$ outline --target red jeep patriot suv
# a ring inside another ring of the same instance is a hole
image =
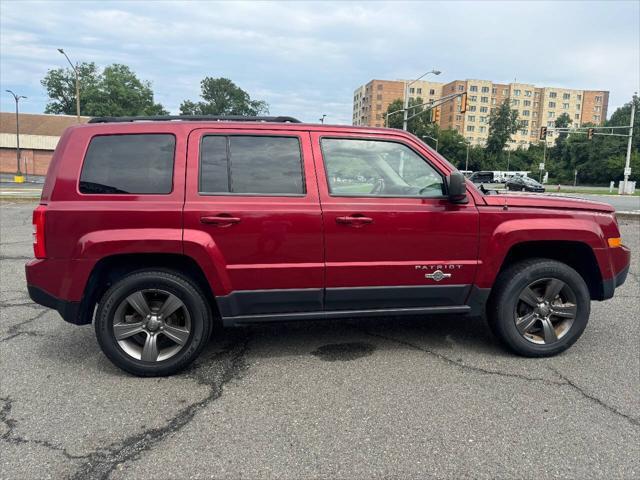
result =
[[[484,195],[441,156],[408,132],[389,129],[303,124],[289,117],[149,117],[145,118],[96,118],[86,125],[70,127],[62,136],[51,162],[40,204],[33,213],[35,258],[26,265],[27,286],[34,302],[56,309],[66,321],[80,325],[93,323],[101,349],[115,364],[134,375],[169,375],[191,363],[206,345],[216,321],[227,327],[272,321],[447,313],[487,316],[492,330],[513,352],[532,357],[554,355],[574,344],[587,325],[591,300],[606,300],[626,280],[631,252],[622,245],[613,209],[608,205],[574,199],[522,194]]]

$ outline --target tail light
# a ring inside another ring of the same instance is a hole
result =
[[[33,244],[34,254],[36,258],[41,259],[46,258],[45,233],[45,219],[46,207],[43,205],[39,205],[33,212],[32,222],[33,226]]]

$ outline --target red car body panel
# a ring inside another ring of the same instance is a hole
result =
[[[455,170],[445,159],[410,134],[397,130],[319,125],[230,122],[138,122],[82,125],[69,128],[61,138],[50,165],[41,200],[46,210],[45,233],[47,258],[34,260],[26,266],[27,284],[62,302],[82,302],[89,279],[97,263],[112,256],[127,254],[168,254],[188,256],[202,271],[223,312],[227,300],[234,315],[242,310],[235,293],[283,291],[298,295],[310,309],[339,308],[344,299],[343,289],[352,289],[368,309],[386,305],[370,293],[355,292],[363,287],[391,296],[397,287],[412,289],[425,287],[444,292],[455,291],[445,304],[442,295],[433,295],[433,305],[465,305],[473,288],[490,289],[511,247],[526,242],[570,241],[585,244],[593,251],[603,280],[612,282],[629,267],[629,251],[625,247],[609,248],[607,239],[621,236],[611,206],[568,198],[533,195],[483,195],[467,181],[468,204],[456,204],[445,198],[340,197],[329,194],[320,141],[324,137],[384,139],[399,142],[414,150],[444,176]],[[205,195],[198,192],[200,139],[206,134],[282,135],[298,137],[301,147],[306,194],[297,196],[246,195]],[[83,161],[90,141],[95,135],[169,133],[176,137],[172,192],[165,195],[105,194],[81,194],[78,185]],[[373,222],[364,226],[339,224],[335,218],[355,215],[370,217]],[[239,219],[237,223],[222,225],[203,224],[202,217],[225,216]],[[424,275],[436,269],[453,274],[436,284]],[[265,295],[258,293],[250,308],[258,312]]]

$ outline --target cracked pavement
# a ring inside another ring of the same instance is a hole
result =
[[[482,320],[459,317],[397,318],[270,325],[225,331],[212,341],[200,359],[188,371],[170,378],[137,379],[118,370],[100,352],[91,326],[77,327],[64,323],[57,313],[29,302],[22,267],[31,254],[31,202],[4,202],[0,211],[0,479],[52,478],[89,479],[160,478],[444,478],[638,478],[640,474],[640,292],[639,275],[640,222],[621,219],[624,241],[634,252],[631,274],[612,301],[593,303],[591,321],[580,341],[564,354],[550,359],[523,359],[507,353],[496,342]]]

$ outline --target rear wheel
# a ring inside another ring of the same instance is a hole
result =
[[[587,324],[590,311],[590,294],[584,279],[574,269],[560,262],[544,259],[532,259],[515,264],[502,272],[497,281],[490,305],[488,318],[492,330],[507,347],[519,354],[532,357],[552,356],[563,351],[572,345],[582,334]]]
[[[212,327],[211,311],[201,291],[185,277],[175,272],[159,271],[139,271],[127,276],[112,286],[105,294],[98,307],[95,324],[97,339],[105,355],[120,368],[135,375],[146,376],[159,376],[170,375],[184,368],[196,358],[208,341]]]

